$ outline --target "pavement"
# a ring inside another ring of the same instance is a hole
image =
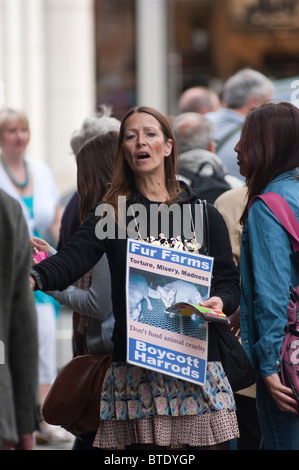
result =
[[[65,451],[66,450],[72,450],[74,438],[71,434],[70,437],[70,441],[66,443],[62,443],[54,445],[55,444],[45,444],[47,445],[35,444],[33,451],[34,450],[43,451],[43,450],[47,451],[52,450],[61,450]]]
[[[57,319],[56,347],[57,361],[57,369],[58,369],[72,358],[72,311],[63,307],[60,311],[59,317]],[[61,443],[55,445],[45,444],[35,444],[34,450],[71,450],[73,445],[74,437],[73,435],[68,433],[70,440],[69,442]]]

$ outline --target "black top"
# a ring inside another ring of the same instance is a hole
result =
[[[118,361],[126,361],[126,297],[125,293],[126,281],[126,265],[127,239],[96,238],[95,230],[99,217],[95,217],[95,208],[92,209],[86,219],[72,239],[55,255],[34,266],[35,270],[39,273],[42,284],[44,290],[63,290],[81,277],[93,267],[105,251],[109,262],[112,290],[112,300],[115,319],[115,325],[112,339],[114,344],[114,351],[113,360]],[[239,273],[234,263],[227,228],[221,215],[212,205],[208,204],[209,240],[209,255],[214,258],[213,273],[211,292],[211,296],[215,295],[221,298],[224,304],[223,310],[226,315],[230,315],[235,312],[239,304]],[[176,202],[180,205],[187,203],[193,207],[198,201],[197,192],[184,184],[184,188]],[[209,337],[208,360],[220,360],[215,343],[215,339],[211,327]],[[135,194],[127,203],[127,207],[134,202],[142,203],[146,208],[148,213],[152,204],[159,204],[150,201],[140,194]],[[126,223],[134,223],[134,219],[130,215],[130,210],[128,210]],[[181,234],[171,233],[170,236],[180,236]],[[148,224],[148,234],[150,234],[150,228]]]

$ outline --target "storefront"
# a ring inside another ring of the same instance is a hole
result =
[[[138,77],[142,76],[139,70],[150,61],[151,43],[154,50],[157,37],[162,50],[166,47],[164,62],[156,70],[153,66],[147,75],[142,75],[147,88],[152,88],[154,101],[154,79],[158,76],[167,99],[167,110],[170,114],[175,112],[178,97],[182,90],[194,85],[202,85],[211,86],[220,92],[223,81],[240,68],[250,66],[275,79],[298,75],[299,71],[299,51],[297,46],[299,38],[299,2],[295,0],[123,0],[95,0],[97,95],[98,104],[107,100],[112,101],[116,115],[121,116],[124,110],[134,104],[139,103],[138,93],[142,95],[142,87],[138,82]],[[156,11],[160,7],[161,16],[165,16],[165,24],[161,27],[153,17],[140,17],[140,7],[146,13],[146,7]],[[146,57],[137,54],[142,41],[147,41],[149,45],[149,52]],[[137,27],[141,21],[147,26],[150,21],[154,22],[143,30]],[[148,74],[151,74],[151,85],[147,85]],[[159,48],[155,52],[158,60]],[[165,77],[167,81],[166,88],[164,83]]]

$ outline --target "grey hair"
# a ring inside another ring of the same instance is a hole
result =
[[[223,93],[223,103],[229,108],[235,109],[244,107],[251,95],[255,95],[258,99],[262,100],[274,92],[274,85],[268,78],[261,73],[251,69],[247,68],[239,71],[228,79],[224,86]]]
[[[214,127],[211,121],[206,117],[198,113],[188,112],[190,113],[183,113],[177,116],[172,122],[172,126],[177,145],[178,145],[180,152],[185,152],[194,149],[202,149],[207,150],[211,141],[214,139]]]
[[[115,131],[119,132],[120,126],[120,122],[117,118],[111,117],[112,108],[104,104],[101,108],[101,112],[97,113],[96,115],[85,118],[80,129],[73,132],[72,137],[71,135],[70,145],[74,154],[76,156],[85,143],[94,137],[101,134],[105,134],[111,131]]]

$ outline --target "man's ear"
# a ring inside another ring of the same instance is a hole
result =
[[[212,153],[216,153],[216,149],[215,142],[212,140],[211,140],[208,146],[208,151],[210,151]]]

